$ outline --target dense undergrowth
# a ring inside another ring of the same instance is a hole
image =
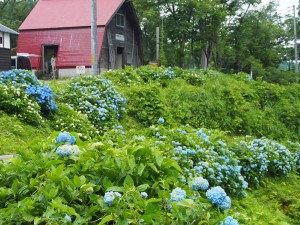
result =
[[[1,140],[0,149],[3,153],[15,153],[16,157],[0,166],[0,224],[191,224],[221,224],[225,225],[244,224],[299,224],[300,219],[299,172],[300,147],[299,142],[300,97],[299,85],[282,86],[251,80],[246,74],[226,75],[211,71],[188,71],[177,68],[140,67],[108,72],[100,76],[75,78],[68,81],[53,81],[49,84],[54,90],[54,96],[48,86],[43,86],[39,83],[25,83],[20,77],[32,77],[26,70],[0,74],[0,93],[6,100],[0,101],[1,123],[0,135]],[[41,98],[51,103],[53,110],[40,109]],[[39,88],[32,88],[33,84],[45,88],[47,95]],[[34,111],[28,105],[28,101],[37,106]],[[18,91],[6,92],[16,86]],[[9,77],[13,77],[12,82],[4,82]],[[36,123],[32,117],[40,118]]]

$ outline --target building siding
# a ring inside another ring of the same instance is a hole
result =
[[[11,67],[11,53],[10,49],[2,48],[0,48],[0,70],[9,70]]]
[[[48,45],[58,45],[58,52],[56,65],[58,69],[61,68],[74,68],[77,66],[82,66],[91,67],[91,33],[90,28],[73,28],[69,29],[59,29],[45,30],[27,31],[23,31],[20,33],[18,46],[17,53],[27,53],[32,54],[38,57],[31,57],[32,67],[37,70],[41,69],[41,61],[43,46]],[[99,43],[98,48],[99,53],[102,46],[101,45],[101,41],[103,37],[104,33],[104,27],[98,27],[98,39]]]
[[[104,37],[101,51],[100,66],[100,71],[102,72],[106,70],[114,68],[114,67],[110,62],[110,57],[108,39],[108,29],[111,34],[113,53],[117,54],[117,47],[124,48],[123,59],[124,65],[130,65],[134,67],[140,66],[142,61],[141,56],[139,51],[141,47],[139,40],[140,40],[140,34],[138,31],[138,27],[135,26],[130,19],[132,15],[130,15],[127,9],[128,5],[124,4],[118,11],[117,13],[125,15],[125,27],[120,27],[116,26],[116,15],[114,15],[109,23],[106,27],[106,31]],[[116,40],[116,34],[120,35],[124,35],[125,40],[123,41]]]

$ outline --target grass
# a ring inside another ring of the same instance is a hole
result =
[[[295,173],[290,175],[290,177],[284,178],[269,178],[264,181],[263,185],[255,189],[249,190],[247,198],[241,199],[234,199],[232,205],[231,212],[240,212],[236,215],[239,220],[244,222],[244,224],[253,225],[300,225],[300,179],[299,174]]]
[[[0,154],[14,154],[18,149],[23,148],[31,144],[34,140],[38,139],[42,140],[48,137],[52,132],[48,125],[37,127],[22,123],[16,116],[10,116],[0,110],[0,125],[1,123],[0,130]]]

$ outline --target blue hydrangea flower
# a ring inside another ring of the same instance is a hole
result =
[[[218,206],[219,209],[223,211],[229,209],[231,206],[231,201],[230,197],[226,196],[225,199],[221,204],[221,205]]]
[[[164,118],[159,118],[158,121],[158,123],[163,124],[164,124],[165,121]]]
[[[186,191],[178,187],[174,189],[173,189],[171,193],[171,197],[170,201],[173,202],[178,202],[186,198]]]
[[[109,191],[111,192],[106,192],[104,196],[104,202],[108,204],[110,206],[111,206],[113,201],[116,197],[119,198],[121,197],[121,194],[117,192]]]
[[[234,217],[229,216],[225,218],[224,222],[222,221],[221,220],[220,225],[239,225],[238,221],[233,218]]]
[[[66,220],[69,222],[72,222],[72,219],[71,218],[67,213],[64,218]]]
[[[119,125],[115,128],[119,129],[123,129],[122,125]]]
[[[142,198],[148,198],[148,194],[145,192],[141,192],[140,194]]]
[[[198,136],[202,138],[205,142],[208,142],[209,140],[209,136],[208,136],[204,133],[203,132],[201,128],[199,131],[197,131]]]
[[[219,186],[215,186],[217,187],[214,187],[210,189],[206,192],[206,196],[212,203],[213,204],[217,204],[215,205],[220,206],[222,204],[226,197],[227,196],[225,191],[224,190],[224,189]]]
[[[75,144],[76,140],[76,137],[75,136],[71,136],[69,132],[63,131],[65,132],[62,132],[58,135],[56,139],[56,143],[69,142],[71,145]]]
[[[208,189],[209,185],[209,182],[205,179],[201,177],[197,177],[193,179],[192,182],[191,187],[192,189],[197,191],[199,190],[203,190],[203,191]]]

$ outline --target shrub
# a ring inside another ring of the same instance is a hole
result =
[[[114,72],[110,71],[106,77],[115,81],[117,86],[127,94],[129,104],[127,108],[133,108],[150,101],[142,94],[145,92],[152,96],[153,108],[153,112],[148,106],[144,105],[150,114],[155,114],[154,110],[163,115],[170,123],[181,124],[183,125],[187,123],[195,127],[205,127],[213,129],[220,129],[228,131],[235,135],[252,135],[263,136],[280,141],[286,139],[299,140],[300,136],[300,111],[298,110],[300,102],[299,84],[292,84],[288,86],[284,86],[269,83],[259,80],[251,80],[247,74],[242,74],[226,75],[218,72],[207,70],[185,70],[178,68],[171,68],[146,66],[135,69],[127,68],[123,71]],[[152,120],[147,119],[141,110],[128,114],[138,121],[148,125],[155,123],[158,117]],[[139,91],[141,94],[130,95],[131,92]],[[149,93],[150,86],[153,88],[154,93]],[[129,90],[122,87],[130,85]]]
[[[127,110],[127,114],[143,125],[148,126],[156,122],[164,112],[164,108],[159,95],[159,88],[157,83],[150,83],[145,87],[138,86],[129,88],[126,94],[126,98],[128,99],[128,103],[126,108]]]
[[[255,139],[251,141],[241,141],[241,143],[236,146],[235,152],[239,157],[242,168],[242,173],[245,177],[247,181],[253,184],[259,184],[262,178],[268,176],[286,176],[292,171],[296,169],[297,163],[297,158],[295,154],[288,150],[285,146],[274,141],[263,138],[261,139]]]
[[[63,91],[60,95],[62,101],[68,104],[72,107],[77,111],[85,114],[98,130],[103,132],[106,127],[110,127],[114,125],[117,120],[120,119],[121,115],[125,110],[124,106],[127,100],[121,96],[112,85],[111,81],[107,80],[100,76],[86,76],[73,79],[67,89]]]
[[[10,114],[14,114],[18,116],[19,119],[30,124],[37,125],[41,124],[43,120],[40,114],[41,109],[37,102],[36,102],[29,97],[26,92],[19,87],[11,86],[0,84],[0,109]]]
[[[52,90],[50,89],[48,85],[45,85],[40,82],[37,78],[28,71],[24,70],[11,70],[9,71],[4,71],[0,73],[0,84],[10,86],[18,87],[27,93],[30,98],[36,101],[41,107],[42,112],[46,113],[57,109],[57,107],[53,100]]]
[[[215,133],[210,130],[202,129],[198,130],[198,131],[189,126],[185,126],[177,129],[165,129],[162,124],[157,127],[153,125],[149,131],[151,135],[159,140],[162,152],[165,152],[166,147],[169,150],[166,155],[176,161],[183,171],[179,180],[185,184],[192,184],[196,177],[201,177],[207,180],[210,186],[222,186],[228,193],[243,196],[246,194],[244,192],[248,186],[248,185],[241,173],[241,166],[239,165],[239,161],[233,151],[231,151],[221,139],[224,135],[217,132]]]

